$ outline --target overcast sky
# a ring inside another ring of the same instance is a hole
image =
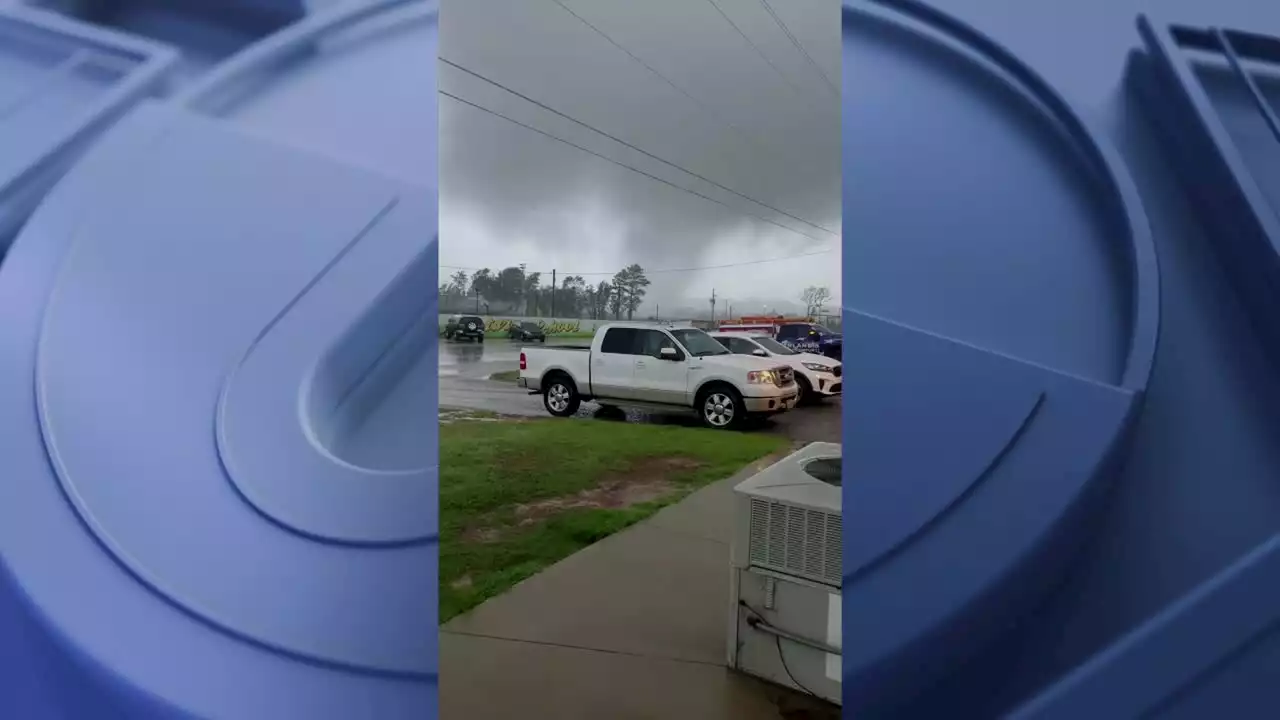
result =
[[[442,281],[458,267],[494,269],[526,262],[530,270],[584,275],[588,282],[604,281],[625,264],[637,262],[650,271],[650,301],[675,305],[704,304],[713,289],[724,300],[796,301],[805,285],[826,285],[840,298],[839,109],[839,32],[838,3],[830,0],[661,0],[638,4],[622,0],[473,0],[467,3],[446,3],[442,20],[440,122],[440,257]],[[677,273],[666,270],[732,265]]]

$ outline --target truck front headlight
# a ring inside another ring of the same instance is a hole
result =
[[[777,378],[773,370],[761,370],[759,371],[750,371],[747,375],[747,382],[750,384],[776,384]]]

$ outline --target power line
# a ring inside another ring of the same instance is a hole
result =
[[[829,254],[831,249],[794,255],[715,265],[648,270],[644,271],[645,275],[685,272],[692,272],[731,268],[785,261],[807,257]],[[618,271],[575,272],[558,270],[560,276],[611,276],[616,275]],[[488,268],[469,267],[441,264],[439,268],[452,270],[475,271]],[[536,271],[526,270],[526,275],[535,272],[542,274],[553,272],[551,270],[543,271]],[[518,267],[518,265],[512,265],[506,267]]]
[[[832,91],[839,97],[840,91],[822,68],[807,51],[777,14],[768,0],[758,0],[771,17],[792,43],[804,56]]]
[[[800,94],[807,95],[809,92],[795,84],[764,52],[721,7],[716,0],[706,0],[761,58],[766,63],[773,69],[780,79]]]
[[[723,124],[742,136],[753,144],[757,144],[753,138],[754,134],[723,118],[718,114],[709,109],[707,105],[696,97],[653,67],[601,29],[587,20],[567,6],[562,0],[550,0],[571,16],[593,31],[656,77],[683,95],[696,105],[703,113]]]
[[[837,232],[831,229],[804,219],[763,202],[648,151],[511,88],[476,71],[441,57],[439,61],[579,126],[690,176],[698,179],[759,206],[823,232],[838,236]],[[542,131],[530,128],[561,141],[588,152],[592,152]],[[636,169],[597,153],[598,156],[632,170]],[[468,103],[480,109],[497,114],[496,112],[472,103]],[[444,91],[439,91],[447,96],[460,99]]]
[[[657,176],[621,162],[602,154],[515,119],[440,89],[440,95],[476,109],[485,112],[559,142],[582,151],[678,190],[722,206],[736,213],[742,214],[820,243],[830,242],[756,214],[745,212],[723,201],[689,189]],[[823,229],[827,232],[834,232]]]

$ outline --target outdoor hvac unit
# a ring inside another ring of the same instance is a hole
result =
[[[731,606],[728,651],[731,668],[840,704],[841,694],[841,625],[842,544],[841,445],[830,443],[812,443],[744,481],[735,488],[734,531],[731,548]]]

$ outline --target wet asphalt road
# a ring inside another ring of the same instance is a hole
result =
[[[489,338],[485,343],[453,342],[442,338],[439,343],[439,383],[441,407],[465,408],[511,415],[547,416],[540,397],[532,395],[510,383],[487,380],[492,373],[517,369],[521,343]],[[793,440],[807,442],[817,441],[840,442],[841,400],[825,400],[819,405],[796,409],[759,423],[757,431],[781,434]],[[690,415],[656,415],[640,411],[626,411],[624,415],[615,415],[601,409],[593,403],[584,403],[578,415],[618,421],[645,422],[698,426],[698,419]],[[590,340],[565,340],[560,344],[583,345]],[[550,345],[559,344],[554,340],[549,340]]]

